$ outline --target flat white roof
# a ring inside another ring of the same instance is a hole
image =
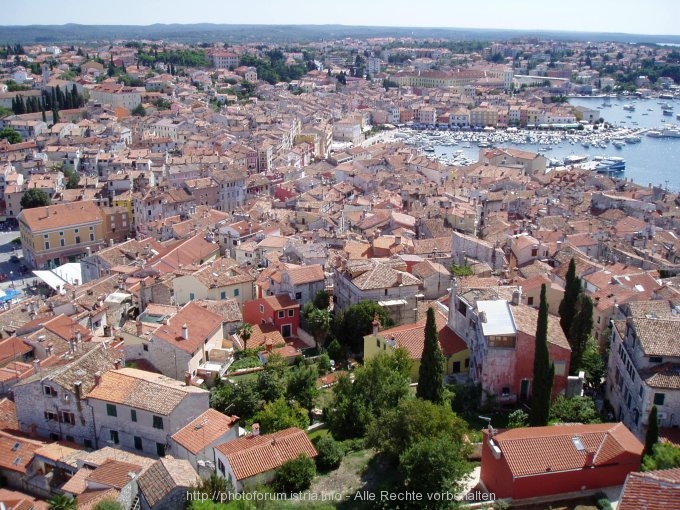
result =
[[[516,327],[509,303],[505,300],[493,300],[481,301],[477,301],[478,316],[480,317],[482,330],[484,336],[497,335],[512,335],[516,334]],[[485,321],[481,318],[485,317]]]

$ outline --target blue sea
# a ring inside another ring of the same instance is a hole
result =
[[[572,145],[565,141],[552,146],[551,150],[543,152],[547,158],[562,159],[570,155],[586,155],[592,158],[596,156],[618,156],[626,159],[626,171],[615,176],[631,179],[636,183],[646,185],[650,184],[665,187],[673,191],[680,191],[680,138],[651,138],[642,134],[640,143],[626,145],[619,149],[608,143],[607,148],[593,147],[586,148],[579,144]],[[600,111],[600,116],[613,125],[637,130],[648,129],[662,129],[680,124],[676,117],[680,112],[680,100],[617,98],[606,99],[612,106],[603,107],[604,98],[571,98],[570,103],[576,106],[580,105]],[[472,142],[472,147],[434,145],[436,156],[445,155],[462,149],[465,156],[476,161],[479,155],[479,148]],[[511,147],[534,152],[538,152],[544,145],[534,144],[515,145],[508,142],[498,146]],[[674,107],[673,116],[663,116],[661,108],[664,102]],[[624,110],[623,105],[631,104],[635,106],[635,111]]]

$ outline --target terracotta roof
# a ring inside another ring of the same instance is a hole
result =
[[[21,473],[26,473],[28,464],[34,459],[34,452],[45,444],[39,441],[21,438],[5,432],[0,432],[0,469],[5,469]]]
[[[172,435],[172,439],[191,453],[195,455],[208,446],[214,441],[227,432],[234,426],[238,427],[238,417],[225,415],[213,409],[209,409]]]
[[[226,457],[234,473],[237,480],[243,480],[259,474],[273,470],[289,460],[297,458],[299,454],[303,453],[311,457],[316,457],[317,452],[306,434],[303,430],[296,428],[290,428],[271,434],[254,436],[250,435],[237,440],[224,443],[215,448]]]
[[[77,499],[77,506],[78,510],[94,510],[101,501],[106,500],[117,500],[121,493],[118,489],[112,488],[96,490],[89,490],[79,495]]]
[[[92,224],[102,222],[101,212],[94,201],[81,201],[81,202],[53,205],[22,210],[18,218],[19,222],[25,223],[30,229],[34,233],[72,226]]]
[[[138,474],[143,470],[142,466],[125,462],[109,459],[90,473],[86,480],[89,487],[89,482],[93,482],[110,487],[121,489],[132,480],[131,473]]]
[[[510,306],[518,331],[521,331],[530,336],[535,337],[538,318],[538,310],[527,305],[520,304]],[[559,323],[559,318],[550,314],[548,317],[548,342],[561,347],[570,351],[570,346]]]
[[[139,476],[138,481],[139,490],[144,497],[150,508],[154,507],[164,499],[169,494],[178,487],[187,489],[197,483],[200,479],[189,461],[181,459],[175,459],[171,457],[166,457],[158,460],[141,475]]]
[[[280,294],[278,295],[270,296],[266,296],[262,298],[274,311],[283,310],[291,308],[296,308],[300,306],[297,302],[290,298],[288,294]]]
[[[158,339],[166,342],[179,349],[192,353],[201,346],[203,345],[205,340],[215,334],[216,331],[221,328],[222,322],[222,317],[201,306],[190,301],[175,315],[169,320],[168,324],[162,324],[154,331],[153,336]],[[183,327],[185,324],[188,328],[188,339],[183,339]]]
[[[587,425],[560,425],[554,426],[512,429],[494,434],[493,439],[499,447],[514,477],[565,471],[584,468],[587,464],[589,454],[594,455],[592,462],[595,466],[615,464],[629,456],[638,456],[638,463],[644,447],[635,436],[621,423],[606,423]],[[582,448],[577,445],[574,438],[579,438]]]
[[[100,384],[94,387],[87,397],[112,403],[124,405],[162,415],[168,416],[189,393],[205,393],[206,390],[191,386],[186,386],[181,382],[162,375],[129,368],[123,368],[119,370],[110,370],[102,375]]]
[[[18,431],[19,427],[16,415],[16,407],[13,401],[6,398],[3,398],[0,402],[0,430]]]
[[[640,375],[649,387],[663,389],[680,389],[680,363],[664,363],[641,371],[640,370]]]
[[[636,335],[639,340],[643,351],[646,356],[680,356],[680,347],[677,341],[677,332],[680,325],[680,319],[660,319],[650,318],[635,317],[628,319],[634,328]]]
[[[90,474],[92,473],[93,469],[87,467],[83,467],[78,469],[74,475],[61,487],[61,490],[67,493],[75,495],[81,494],[87,490],[87,486],[86,481]]]
[[[667,510],[680,508],[680,468],[652,471],[642,473],[634,472],[629,474],[624,485],[618,505],[618,510]]]
[[[325,277],[322,266],[318,264],[311,264],[313,265],[300,266],[295,268],[285,269],[281,271],[289,277],[291,284],[296,285],[300,285],[313,282],[324,281]]]

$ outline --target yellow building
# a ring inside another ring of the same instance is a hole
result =
[[[374,325],[374,332],[364,337],[364,360],[370,359],[382,351],[390,352],[398,348],[405,348],[409,353],[412,361],[411,380],[417,381],[424,344],[426,318],[423,319],[414,324],[408,324],[377,332],[377,326]],[[437,328],[439,335],[439,343],[446,360],[445,373],[463,380],[467,378],[470,355],[466,344],[447,324],[447,317],[441,312],[435,309],[435,316]]]
[[[105,245],[103,234],[103,220],[99,207],[92,201],[79,201],[77,202],[26,209],[19,214],[18,219],[23,251],[26,264],[33,268],[46,268],[55,267],[68,262],[74,262]]]

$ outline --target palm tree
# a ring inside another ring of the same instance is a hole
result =
[[[236,328],[236,333],[243,343],[243,350],[247,350],[247,342],[250,338],[252,334],[253,329],[251,324],[244,322]]]
[[[315,339],[317,350],[319,345],[324,343],[326,337],[331,328],[332,322],[332,317],[329,309],[318,309],[314,308],[309,314],[307,319]]]
[[[60,494],[51,498],[48,502],[50,510],[77,510],[77,504],[76,499],[68,495],[64,494]]]

